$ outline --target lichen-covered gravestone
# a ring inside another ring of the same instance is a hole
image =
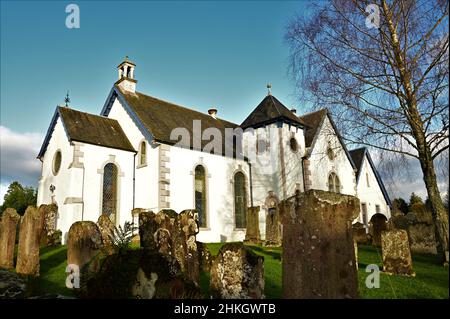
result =
[[[273,193],[274,192],[269,192],[269,196],[266,198],[265,205],[267,209],[266,219],[265,242],[265,246],[280,246],[282,241],[281,228],[280,212],[279,211],[278,204],[279,202],[277,198]]]
[[[413,268],[408,237],[406,230],[390,230],[388,231],[383,231],[381,235],[382,251],[383,269],[386,273],[413,276],[415,275]]]
[[[165,209],[156,214],[152,212],[141,211],[139,214],[139,230],[141,247],[151,250],[155,250],[162,254],[174,257],[180,265],[182,271],[186,274],[189,279],[198,284],[199,282],[199,260],[196,242],[196,236],[199,231],[198,220],[197,214],[195,210],[186,210],[178,214],[172,210]]]
[[[14,250],[16,237],[16,233],[17,225],[20,220],[20,217],[17,213],[15,209],[11,208],[7,208],[1,216],[0,227],[0,268],[9,269],[14,268]]]
[[[43,216],[36,207],[28,206],[22,219],[20,225],[18,252],[17,259],[16,272],[22,274],[35,276],[39,276],[40,264],[39,255],[40,241],[43,229]]]
[[[414,204],[411,208],[411,212],[406,215],[409,221],[408,230],[409,239],[410,247],[412,252],[422,253],[437,254],[436,240],[435,233],[435,226],[433,220],[432,213],[427,209],[426,205],[422,204]]]
[[[366,229],[364,225],[364,224],[357,222],[356,223],[352,225],[352,227],[353,237],[356,243],[362,244],[366,244],[368,243],[368,239]]]
[[[260,244],[261,240],[260,238],[259,219],[259,215],[260,207],[258,206],[256,207],[250,207],[247,209],[246,222],[246,233],[244,242],[252,244]]]
[[[108,251],[112,252],[112,245],[113,247],[112,239],[114,235],[115,227],[114,223],[111,220],[107,215],[103,214],[101,214],[98,219],[97,224],[99,230],[101,235],[102,242],[105,247]]]
[[[90,261],[93,257],[97,255],[102,247],[102,236],[98,227],[93,221],[81,221],[73,223],[69,230],[67,242],[67,265],[76,265],[81,272],[82,267]]]
[[[283,219],[282,287],[283,291],[283,298],[306,299],[327,298],[356,298],[358,290],[358,279],[357,274],[354,242],[352,234],[351,223],[358,215],[360,205],[357,197],[315,190],[310,190],[296,196],[290,212],[285,212]]]
[[[222,246],[218,254],[214,259],[211,269],[210,286],[211,293],[213,298],[230,299],[257,299],[264,298],[264,258],[255,254],[241,243],[229,243]]]
[[[41,216],[43,223],[42,227],[43,229],[41,237],[41,246],[50,246],[55,245],[60,243],[59,236],[59,232],[57,232],[56,225],[58,213],[58,208],[56,204],[51,204],[47,205],[43,203],[39,208],[39,212]]]

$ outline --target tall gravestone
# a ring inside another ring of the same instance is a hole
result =
[[[437,254],[437,249],[435,231],[435,226],[432,215],[431,211],[427,209],[426,205],[414,204],[416,205],[412,205],[411,210],[406,216],[409,220],[408,231],[410,247],[412,252],[423,253]]]
[[[67,265],[76,265],[81,272],[82,267],[90,261],[93,257],[97,255],[102,247],[102,236],[98,227],[93,221],[81,221],[73,223],[69,230],[67,242]]]
[[[199,232],[198,216],[195,210],[183,210],[178,217],[178,222],[180,231],[179,235],[182,243],[181,247],[183,252],[184,257],[180,264],[182,269],[186,274],[189,279],[198,284],[199,284],[200,280],[199,273],[200,269],[198,251],[197,245],[196,236]]]
[[[265,243],[263,243],[267,246],[280,246],[282,241],[280,213],[278,207],[279,202],[277,198],[272,191],[271,191],[265,201],[265,205],[267,210],[266,216],[266,220]]]
[[[20,220],[20,215],[18,215],[15,209],[11,208],[7,208],[1,216],[0,227],[0,268],[9,269],[14,268],[14,250],[16,237],[17,225]]]
[[[229,243],[222,246],[218,254],[214,259],[211,267],[210,288],[212,297],[223,299],[259,299],[264,298],[264,258],[255,254],[241,243]]]
[[[382,250],[383,270],[387,273],[411,276],[414,276],[415,274],[413,270],[412,261],[408,237],[407,231],[398,229],[396,230],[382,231]]]
[[[351,196],[315,190],[310,190],[303,193],[298,193],[295,197],[295,204],[289,205],[282,203],[286,207],[291,207],[289,211],[283,213],[283,239],[282,276],[283,298],[306,299],[323,298],[357,298],[358,282],[354,243],[352,235],[351,223],[358,216],[360,204],[358,198]]]
[[[36,207],[28,206],[22,219],[20,225],[19,239],[17,259],[16,272],[22,274],[26,275],[39,276],[40,264],[39,255],[40,241],[43,229],[43,216]]]
[[[42,227],[43,229],[41,236],[41,245],[46,246],[50,246],[60,244],[59,232],[57,232],[56,226],[58,214],[58,206],[55,204],[42,204],[39,208],[39,213],[41,214],[41,218],[43,223]]]
[[[364,224],[357,222],[356,223],[352,225],[352,227],[353,237],[356,243],[363,244],[368,244],[368,238]]]
[[[372,244],[375,246],[381,246],[381,233],[386,230],[388,229],[387,219],[383,214],[377,213],[371,217],[369,224],[369,233],[372,237]]]
[[[256,207],[251,207],[247,208],[246,223],[246,233],[244,242],[251,244],[260,244],[261,242],[259,224],[259,215],[260,207],[258,206]]]

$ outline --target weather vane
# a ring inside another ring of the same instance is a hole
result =
[[[70,101],[69,92],[68,90],[66,96],[64,100],[66,108],[67,106],[68,108]]]
[[[269,83],[270,84],[266,84],[268,85],[266,86],[268,90],[268,95],[272,95],[271,94],[272,85]]]

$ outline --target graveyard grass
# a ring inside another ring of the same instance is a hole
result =
[[[413,265],[416,277],[409,277],[381,274],[380,289],[368,289],[365,285],[365,281],[368,274],[364,271],[367,264],[376,264],[381,268],[381,249],[373,246],[359,246],[359,298],[391,299],[398,298],[449,298],[449,269],[440,265],[438,258],[432,255],[418,254],[413,255]],[[67,246],[41,248],[41,276],[30,281],[30,288],[33,295],[60,294],[67,296],[73,296],[73,292],[65,287],[65,275]],[[265,258],[265,290],[266,298],[281,298],[282,292],[281,283],[282,279],[281,272],[281,248],[273,248],[258,246],[249,246],[255,253]],[[202,292],[207,296],[209,287],[209,273],[202,273],[200,280]],[[212,255],[216,255],[223,243],[212,243],[207,245]]]

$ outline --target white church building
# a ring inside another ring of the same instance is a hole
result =
[[[71,224],[83,220],[96,221],[101,214],[107,214],[118,226],[132,220],[132,208],[142,208],[157,212],[163,209],[172,209],[178,212],[188,209],[196,209],[199,215],[200,229],[198,240],[205,242],[242,241],[245,236],[245,211],[248,206],[260,206],[260,229],[264,240],[265,218],[268,208],[268,198],[284,199],[293,195],[298,190],[318,189],[358,196],[361,202],[361,215],[358,220],[367,225],[371,217],[378,213],[390,218],[390,202],[382,181],[366,149],[348,151],[327,109],[299,116],[294,109],[290,110],[269,92],[243,122],[239,125],[220,118],[216,109],[210,109],[207,114],[152,97],[136,91],[135,64],[126,59],[118,67],[119,79],[113,86],[99,115],[86,113],[67,106],[60,106],[56,108],[38,157],[42,164],[38,190],[38,205],[53,203],[58,205],[57,228],[63,232],[64,242]]]

